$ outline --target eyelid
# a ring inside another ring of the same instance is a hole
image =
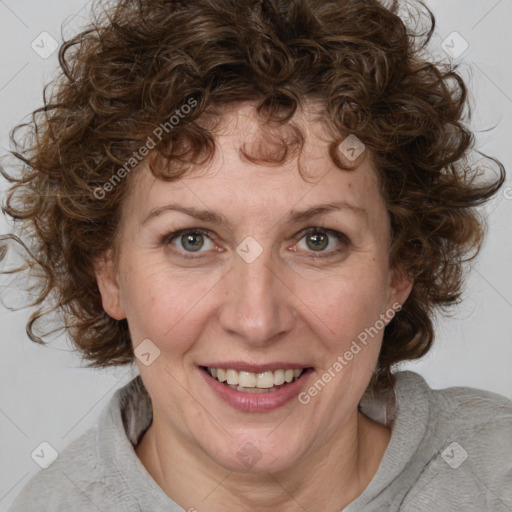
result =
[[[302,230],[298,233],[297,238],[302,238],[306,235],[319,232],[329,234],[341,239],[345,239],[348,243],[350,240],[346,234],[336,230],[327,228],[320,226],[312,226]]]

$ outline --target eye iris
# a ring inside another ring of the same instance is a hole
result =
[[[198,234],[186,234],[181,237],[182,244],[185,249],[193,251],[197,251],[203,247],[204,243],[204,239],[202,234],[196,233]]]
[[[316,250],[320,250],[325,249],[325,248],[328,244],[328,240],[326,234],[320,233],[314,233],[316,234],[309,235],[306,239],[308,247],[316,251]],[[309,245],[311,241],[313,245]]]

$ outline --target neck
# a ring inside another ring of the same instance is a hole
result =
[[[391,436],[391,430],[369,419],[357,411],[333,437],[319,446],[315,446],[292,467],[275,473],[261,472],[240,473],[227,470],[218,464],[190,440],[165,428],[164,423],[156,418],[136,448],[136,453],[148,472],[168,496],[186,510],[206,510],[215,512],[236,510],[246,512],[264,509],[269,512],[302,512],[306,510],[313,512],[333,512],[341,510],[358,497],[368,485],[376,472]]]

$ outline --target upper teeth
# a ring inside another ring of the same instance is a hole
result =
[[[280,369],[273,371],[267,371],[260,373],[255,373],[242,371],[238,371],[233,369],[207,368],[209,374],[221,382],[226,382],[231,385],[240,386],[250,388],[260,388],[265,389],[291,382],[299,377],[303,373],[304,369]]]

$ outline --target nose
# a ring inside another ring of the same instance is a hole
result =
[[[297,315],[293,305],[293,299],[294,295],[284,277],[278,275],[277,265],[273,264],[268,250],[264,250],[262,254],[254,261],[249,263],[237,255],[232,270],[228,272],[223,281],[225,289],[225,297],[220,314],[220,322],[223,329],[230,335],[243,339],[245,343],[257,346],[265,346],[276,342],[279,337],[292,330],[295,324]]]

